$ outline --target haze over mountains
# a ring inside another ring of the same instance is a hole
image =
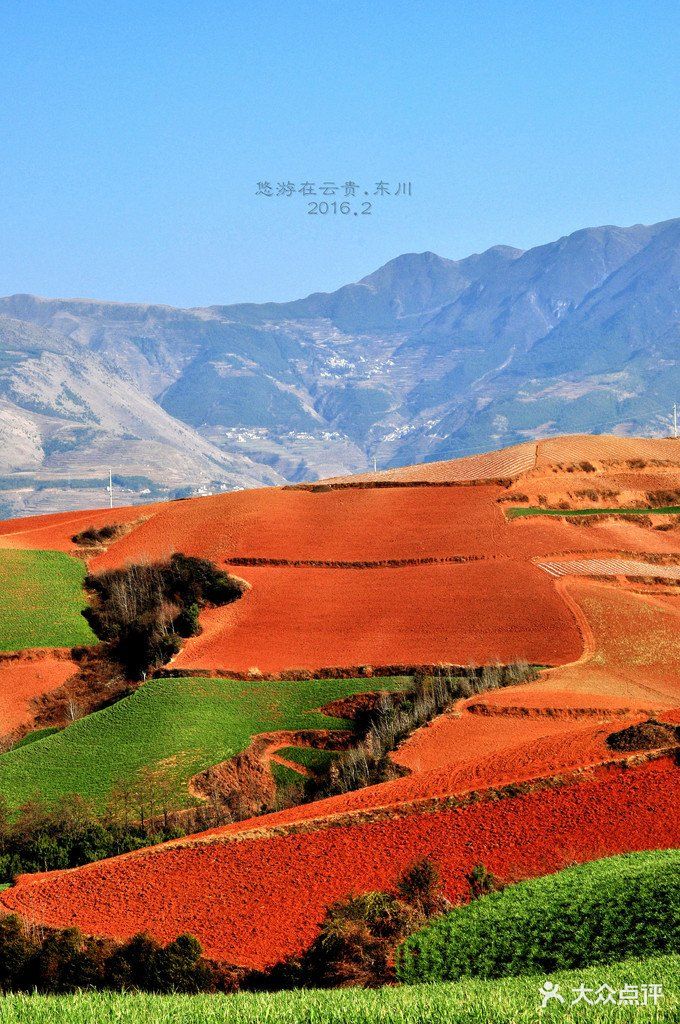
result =
[[[455,262],[428,252],[400,256],[357,283],[288,303],[247,304],[186,310],[162,306],[13,296],[0,299],[0,509],[5,515],[104,504],[109,465],[114,469],[117,502],[132,502],[185,493],[301,480],[365,470],[376,459],[380,467],[455,457],[552,434],[580,432],[668,435],[672,404],[680,395],[680,218],[652,226],[590,228],[524,252],[503,245]]]

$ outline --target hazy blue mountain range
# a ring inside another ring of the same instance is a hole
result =
[[[14,296],[0,299],[0,502],[6,514],[102,503],[108,466],[114,468],[117,500],[138,501],[170,494],[307,479],[366,469],[376,459],[380,467],[452,457],[561,432],[669,434],[672,402],[680,399],[680,219],[651,226],[590,228],[527,251],[500,245],[457,262],[429,253],[401,255],[359,282],[287,303],[246,304],[186,310],[162,306]]]

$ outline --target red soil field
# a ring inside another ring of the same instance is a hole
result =
[[[233,605],[208,611],[202,616],[203,634],[189,641],[172,665],[205,669],[220,668],[242,671],[255,667],[268,674],[284,669],[449,662],[459,664],[480,663],[495,659],[506,662],[522,658],[541,664],[558,664],[578,658],[583,646],[575,618],[558,595],[550,577],[531,563],[505,561],[374,569],[240,568],[236,571],[253,585],[251,590]]]
[[[506,520],[508,489],[489,483],[477,485],[309,490],[262,489],[127,510],[102,510],[0,524],[0,545],[71,549],[70,535],[88,526],[152,516],[89,563],[96,570],[182,551],[222,563],[241,558],[325,563],[321,568],[298,565],[231,566],[253,586],[240,602],[202,614],[203,635],[186,642],[175,667],[276,673],[285,669],[526,660],[552,666],[537,681],[472,697],[409,738],[393,757],[412,773],[391,782],[227,826],[192,838],[72,871],[32,876],[0,895],[0,904],[49,925],[78,925],[87,932],[123,937],[145,928],[164,940],[186,930],[198,936],[210,956],[258,967],[301,949],[313,938],[327,904],[355,889],[384,888],[419,855],[434,855],[442,865],[450,898],[465,893],[464,873],[481,861],[506,881],[543,873],[568,863],[625,851],[676,845],[680,838],[677,811],[677,770],[669,757],[628,766],[605,745],[608,734],[654,714],[673,722],[680,713],[680,596],[570,576],[556,581],[534,563],[543,560],[678,552],[675,535],[619,520],[578,527],[557,518]],[[532,443],[487,456],[378,473],[377,481],[448,483],[478,477],[520,476],[511,489],[558,499],[582,487],[609,487],[616,472],[631,491],[673,478],[673,470],[611,470],[605,460],[680,460],[680,445],[667,441],[576,437]],[[599,473],[553,471],[554,464],[593,461]],[[493,800],[493,791],[514,782],[535,787],[529,792]],[[558,787],[536,789],[536,780],[565,774],[585,768]],[[482,795],[455,809],[450,804],[473,791]],[[379,566],[376,562],[429,560],[435,563]],[[372,567],[337,567],[334,562],[373,563]]]
[[[496,484],[454,487],[359,489],[313,492],[301,490],[263,489],[157,506],[156,514],[89,563],[94,572],[131,561],[168,557],[176,549],[224,564],[235,558],[325,563],[323,569],[294,564],[287,566],[232,566],[232,570],[253,584],[253,591],[236,605],[202,615],[203,636],[188,644],[175,663],[178,667],[273,672],[289,669],[445,661],[464,662],[523,656],[553,665],[578,656],[572,632],[563,633],[569,615],[556,597],[552,582],[540,581],[530,561],[558,555],[616,555],[622,550],[672,551],[673,538],[626,523],[601,523],[584,529],[555,518],[507,521],[498,498],[508,493]],[[454,563],[380,568],[380,561],[473,558],[468,566]],[[334,562],[373,563],[371,567],[337,568]]]
[[[668,757],[630,767],[602,767],[572,779],[563,785],[496,800],[482,800],[457,808],[365,821],[347,819],[309,832],[212,837],[176,843],[63,872],[21,877],[17,886],[0,894],[3,907],[50,926],[78,926],[86,932],[123,938],[143,929],[164,941],[186,931],[198,936],[208,956],[257,968],[302,950],[313,938],[329,903],[354,891],[391,887],[398,875],[418,857],[434,855],[442,867],[448,897],[455,900],[466,894],[465,873],[480,861],[505,881],[552,872],[568,864],[622,852],[675,846],[680,840],[680,821],[677,814],[677,768]]]
[[[148,557],[165,557],[176,549],[222,562],[234,557],[258,557],[272,559],[366,561],[510,552],[510,537],[502,513],[494,502],[502,489],[491,486],[475,487],[389,490],[363,489],[319,493],[278,489],[247,491],[166,506],[156,517],[113,545],[106,554],[93,561],[94,570],[111,566],[143,554]]]
[[[606,435],[567,435],[526,443],[476,456],[469,456],[447,462],[438,462],[392,469],[346,477],[331,478],[331,482],[370,482],[381,481],[414,482],[437,482],[515,478],[533,470],[558,465],[567,465],[587,461],[600,464],[611,462],[620,463],[632,460],[671,462],[680,467],[680,443],[672,438],[657,439]]]
[[[615,756],[606,744],[606,737],[612,732],[644,719],[645,715],[588,717],[581,719],[554,721],[547,718],[490,718],[469,714],[459,719],[446,715],[413,735],[393,757],[396,762],[412,770],[412,775],[269,816],[262,820],[270,827],[350,812],[394,808],[417,801],[463,794],[475,790],[501,786],[559,774],[579,768],[594,766],[610,760]],[[228,827],[240,831],[240,824]]]
[[[469,699],[466,704],[488,707],[492,713],[504,714],[516,711],[549,715],[554,712],[556,716],[566,717],[573,713],[575,717],[582,713],[599,712],[605,714],[644,713],[659,706],[659,699],[651,695],[632,701],[612,694],[600,693],[584,693],[577,691],[546,689],[550,684],[548,676],[545,672],[538,681],[519,686],[486,692]],[[556,672],[553,677],[554,686],[558,681]]]
[[[641,720],[644,716],[611,719],[610,723],[594,722],[573,725],[553,734],[515,744],[500,742],[498,753],[487,753],[477,759],[471,751],[471,746],[463,746],[459,752],[450,751],[450,761],[442,760],[442,766],[384,783],[270,814],[258,820],[266,832],[313,821],[321,826],[349,813],[362,813],[373,815],[377,812],[396,813],[397,809],[432,800],[439,800],[518,782],[526,782],[608,762],[617,756],[605,745],[605,738],[611,732]],[[198,838],[214,835],[236,835],[258,827],[252,819],[202,833]]]
[[[91,526],[99,527],[114,523],[125,523],[130,522],[142,516],[155,513],[160,506],[152,505],[99,510],[69,512],[14,519],[0,522],[0,548],[17,548],[33,550],[57,550],[72,553],[79,549],[70,539],[73,535]]]
[[[33,655],[23,658],[0,658],[0,736],[6,735],[20,726],[28,724],[33,720],[30,702],[34,698],[58,688],[77,671],[77,665],[68,657],[64,657],[56,654]]]
[[[541,719],[500,717],[492,719],[470,714],[459,720],[445,715],[428,727],[415,733],[393,757],[396,762],[411,769],[414,774],[386,783],[372,786],[311,804],[269,815],[263,819],[263,826],[269,828],[351,812],[373,812],[379,809],[397,808],[418,801],[437,799],[554,775],[603,763],[615,756],[604,741],[611,732],[644,719],[645,715],[617,716],[556,721],[545,718]],[[230,832],[243,831],[243,822],[229,827]]]
[[[581,528],[554,518],[507,521],[498,498],[507,494],[502,487],[482,484],[462,487],[364,489],[318,492],[275,489],[247,491],[155,506],[155,516],[110,546],[106,553],[92,560],[91,567],[95,571],[142,559],[163,559],[176,550],[222,562],[235,558],[370,562],[383,560],[464,557],[530,557],[573,552],[618,551],[628,535],[635,549],[666,550],[672,542],[664,535],[616,521]]]
[[[572,694],[576,703],[588,704],[592,693],[619,699],[627,706],[638,708],[650,707],[660,709],[680,706],[680,594],[647,594],[611,584],[574,577],[559,581],[558,586],[578,616],[585,639],[585,652],[577,662],[547,671],[532,688],[532,692],[563,690]]]
[[[580,751],[572,766],[606,760],[610,755],[602,739],[618,725],[616,714],[577,717],[572,708],[573,718],[533,714],[521,715],[471,713],[468,708],[480,707],[474,698],[459,711],[440,716],[427,727],[413,734],[392,757],[395,762],[417,773],[428,772],[441,768],[466,769],[492,756],[504,761],[503,770],[498,763],[491,765],[492,774],[468,787],[473,788],[484,782],[488,785],[505,784],[520,777],[513,763],[515,754],[522,755],[528,748],[533,774],[540,777],[564,766],[556,758],[557,752],[569,747],[575,735]],[[541,740],[543,749],[550,752],[549,762],[538,755]]]
[[[582,461],[588,461],[596,463],[609,462],[625,462],[631,460],[673,462],[676,466],[680,466],[680,442],[673,438],[656,438],[624,437],[612,435],[580,435],[576,434],[547,439],[537,442],[537,467],[555,464],[566,464]]]
[[[533,468],[536,461],[536,445],[533,441],[480,455],[466,456],[458,459],[397,468],[345,477],[330,478],[330,481],[358,483],[382,481],[395,482],[423,482],[430,483],[501,479],[510,479]]]
[[[608,479],[614,486],[618,486],[623,490],[635,490],[640,488],[640,482],[643,481],[645,488],[650,491],[656,490],[677,489],[679,484],[678,477],[678,466],[673,467],[655,468],[634,471],[611,471],[608,475]]]
[[[222,562],[235,558],[257,558],[302,561],[369,561],[480,556],[499,558],[521,554],[530,557],[560,551],[590,551],[609,547],[606,525],[582,531],[556,518],[508,522],[497,499],[505,494],[503,487],[483,485],[459,487],[364,489],[318,492],[275,489],[246,491],[160,506],[155,516],[112,545],[106,553],[92,560],[94,571],[141,559],[166,558],[176,550]]]

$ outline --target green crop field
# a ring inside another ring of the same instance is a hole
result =
[[[86,604],[83,588],[85,567],[82,562],[62,552],[50,551],[29,551],[8,549],[0,551],[0,651],[15,651],[27,648],[64,647],[94,644],[97,640],[81,613]]]
[[[337,752],[330,750],[307,747],[287,747],[279,750],[277,753],[286,759],[302,766],[313,772],[323,770],[329,766],[333,758],[337,756]]]
[[[35,730],[29,733],[15,743],[12,749],[17,749],[21,747],[30,745],[32,743],[45,738],[50,735],[56,734],[61,729],[57,727],[47,727]]]
[[[663,515],[680,514],[680,506],[629,508],[623,507],[617,508],[556,509],[537,507],[518,507],[506,509],[506,514],[509,519],[533,516],[559,516],[563,517],[572,516],[615,515]]]
[[[291,785],[300,785],[304,783],[305,779],[304,775],[285,765],[282,765],[274,761],[270,761],[270,770],[279,788]]]
[[[403,982],[455,981],[467,975],[489,978],[582,967],[586,965],[619,961],[634,955],[651,955],[680,950],[680,849],[615,856],[569,868],[555,874],[516,884],[450,911],[407,939],[398,952],[397,974]]]
[[[39,792],[48,801],[76,792],[102,806],[117,780],[130,778],[143,766],[171,765],[181,787],[198,772],[246,749],[253,735],[277,729],[352,728],[348,721],[328,717],[315,710],[328,702],[350,694],[384,689],[395,690],[406,689],[411,683],[410,677],[303,681],[240,681],[212,678],[169,678],[152,680],[121,701],[76,722],[61,731],[0,755],[0,790],[14,807]]]
[[[157,996],[142,994],[88,993],[60,996],[8,995],[0,999],[0,1024],[194,1024],[540,1024],[671,1024],[679,1020],[680,957],[670,955],[643,960],[633,960],[609,966],[551,975],[550,980],[557,985],[565,1003],[554,1000],[541,1010],[540,990],[547,976],[513,978],[494,982],[471,980],[458,983],[393,987],[376,990],[302,990],[272,994],[198,995]],[[615,1000],[626,985],[632,993],[636,986],[640,1005],[593,1004],[600,986],[613,990]],[[651,1001],[642,1006],[646,986],[662,985],[655,1007]],[[571,1005],[581,985],[586,992],[577,1005]]]

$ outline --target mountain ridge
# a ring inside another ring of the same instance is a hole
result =
[[[102,502],[101,486],[73,493],[68,477],[101,479],[111,462],[129,501],[346,474],[369,469],[375,459],[383,467],[447,458],[563,432],[668,434],[672,397],[680,393],[680,371],[676,354],[680,331],[680,218],[649,225],[588,227],[526,251],[502,244],[455,261],[431,252],[401,254],[354,283],[283,303],[217,305],[184,309],[167,305],[45,298],[20,293],[0,299],[0,438],[2,442],[0,503],[7,515],[69,507],[84,500]]]

